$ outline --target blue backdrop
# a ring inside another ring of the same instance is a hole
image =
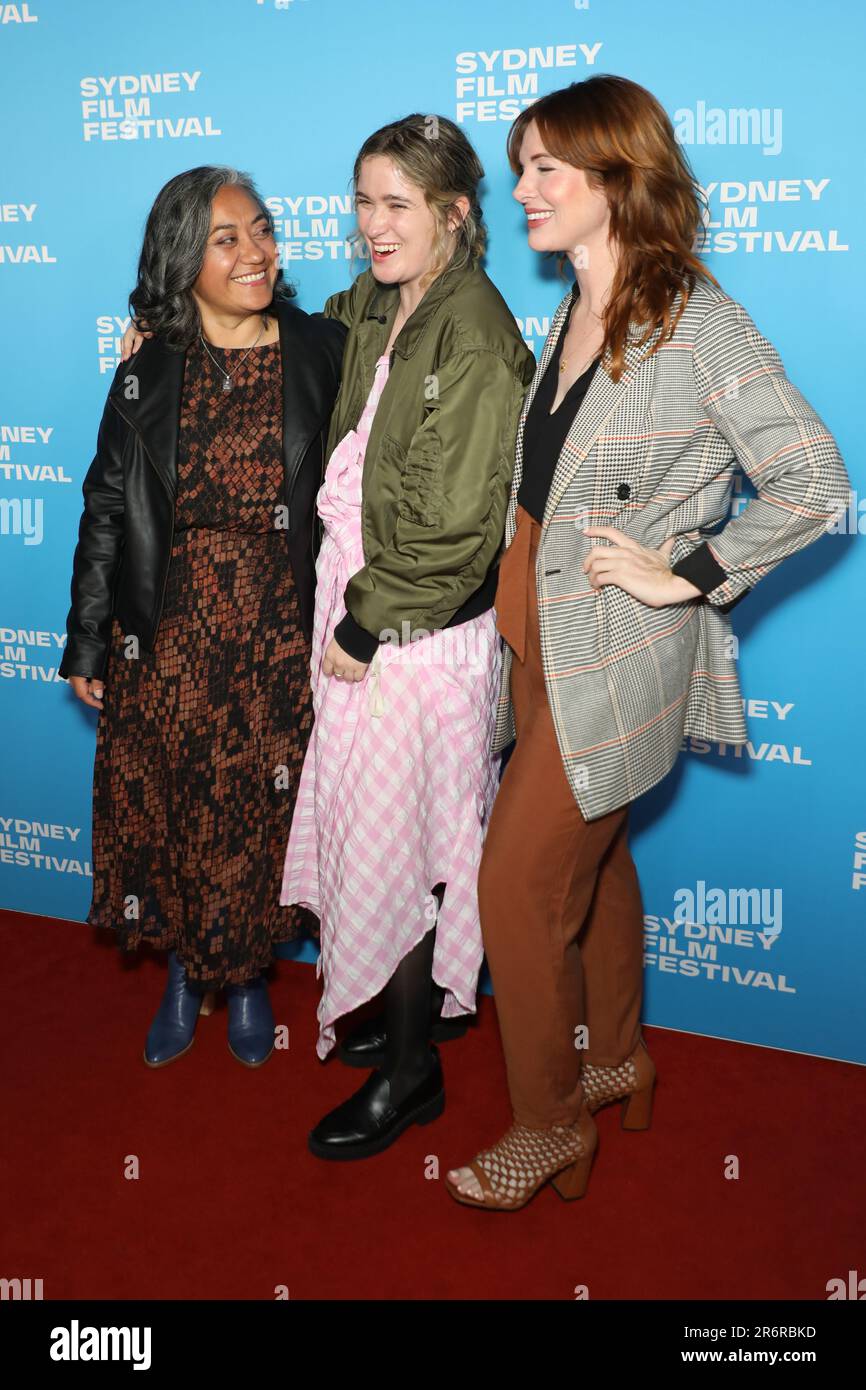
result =
[[[0,6],[4,170],[0,192],[0,285],[4,323],[0,385],[0,688],[4,736],[0,804],[0,905],[83,920],[90,896],[90,787],[95,719],[57,678],[81,493],[126,316],[145,215],[160,186],[177,171],[203,163],[231,163],[253,173],[276,215],[284,265],[309,311],[349,281],[350,173],[357,147],[374,128],[411,111],[446,114],[461,122],[487,169],[483,203],[491,231],[488,267],[537,353],[564,288],[552,268],[528,250],[503,147],[511,118],[540,94],[599,72],[623,74],[649,87],[665,105],[709,199],[706,260],[728,293],[743,302],[838,439],[855,487],[852,505],[826,538],[770,575],[733,613],[751,743],[744,749],[691,743],[667,782],[636,806],[634,842],[646,907],[647,1023],[866,1063],[861,997],[866,951],[866,812],[861,739],[865,656],[856,599],[863,593],[866,486],[857,430],[863,253],[856,237],[863,218],[861,91],[863,9],[840,0],[730,0],[724,7],[687,0],[534,0],[438,0],[436,5],[346,0],[32,0]]]

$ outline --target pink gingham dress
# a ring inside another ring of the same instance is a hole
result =
[[[482,951],[476,884],[483,840],[498,781],[498,758],[490,755],[501,659],[494,611],[401,647],[382,643],[361,682],[352,683],[321,675],[322,660],[336,625],[346,612],[342,597],[348,579],[364,565],[360,515],[364,456],[375,411],[390,370],[387,353],[376,363],[373,385],[357,427],[344,437],[331,456],[316,503],[326,531],[318,558],[311,675],[315,723],[304,762],[285,860],[280,903],[304,905],[319,917],[321,926],[317,975],[323,978],[317,1054],[324,1059],[335,1043],[334,1021],[381,992],[403,957],[436,925],[433,979],[446,990],[442,1013],[448,1018],[473,1011]],[[447,885],[438,921],[432,889],[441,881]]]

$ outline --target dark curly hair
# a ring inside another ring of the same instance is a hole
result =
[[[199,166],[175,176],[160,190],[148,216],[139,260],[137,285],[128,299],[135,326],[145,328],[173,348],[186,349],[198,335],[201,325],[199,310],[191,291],[201,269],[211,225],[211,205],[219,189],[227,185],[236,185],[243,189],[261,209],[273,230],[273,218],[249,175],[227,166]],[[274,288],[274,300],[292,298],[297,291],[284,280],[280,269]]]

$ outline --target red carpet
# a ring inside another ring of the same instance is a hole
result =
[[[460,1208],[424,1170],[437,1159],[442,1174],[500,1136],[510,1116],[492,999],[482,996],[479,1027],[442,1049],[448,1096],[446,1114],[432,1126],[411,1129],[384,1155],[354,1164],[325,1164],[308,1154],[305,1135],[320,1116],[356,1088],[366,1075],[314,1056],[317,983],[311,965],[279,961],[272,988],[275,1017],[290,1027],[290,1046],[257,1071],[241,1067],[226,1050],[224,1008],[199,1022],[195,1045],[179,1062],[152,1072],[141,1061],[143,1041],[166,980],[162,959],[145,951],[127,965],[116,948],[81,925],[1,912],[5,985],[2,1031],[5,1118],[0,1179],[5,1213],[0,1276],[44,1279],[44,1298],[272,1299],[277,1285],[287,1285],[291,1299],[392,1298],[573,1299],[575,1286],[587,1284],[590,1299],[824,1299],[827,1279],[865,1268],[863,1185],[866,1143],[862,1121],[866,1074],[861,1067],[656,1029],[645,1031],[659,1074],[652,1130],[622,1133],[617,1106],[598,1114],[599,1149],[586,1198],[567,1206],[548,1187],[522,1213],[496,1214]],[[725,1158],[739,1155],[740,1180],[724,1179]],[[130,1154],[139,1160],[139,1180],[123,1177]]]

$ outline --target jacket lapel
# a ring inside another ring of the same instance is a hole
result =
[[[180,410],[186,352],[168,348],[155,337],[144,342],[110,394],[119,412],[139,433],[152,465],[174,500],[177,493],[177,456]]]
[[[641,348],[629,343],[625,350],[625,367],[618,382],[614,382],[601,362],[595,372],[585,397],[573,420],[558,460],[545,507],[544,526],[548,524],[560,500],[590,452],[607,421],[620,404],[633,382],[644,355],[651,347],[657,336],[655,335]]]
[[[436,278],[424,293],[420,301],[400,331],[394,343],[394,351],[405,359],[409,358],[416,350],[434,316],[443,302],[460,286],[479,272],[474,268],[459,265],[446,267]],[[400,300],[393,292],[393,287],[383,287],[377,299],[379,305]],[[389,333],[396,314],[396,303],[394,303],[394,314],[389,316]]]
[[[591,450],[607,421],[618,407],[633,383],[637,372],[661,334],[661,328],[657,328],[643,345],[631,340],[624,351],[625,365],[619,381],[614,382],[602,362],[594,374],[588,390],[567,434],[554,474],[545,509],[544,526],[548,525],[562,497]],[[569,291],[556,310],[548,337],[521,412],[517,436],[514,476],[507,519],[505,544],[509,545],[516,529],[516,499],[523,473],[523,441],[526,416],[553,354],[568,314],[573,292]],[[633,319],[630,328],[630,338],[640,338],[643,325]],[[678,309],[681,295],[677,293],[672,305],[673,315]]]
[[[292,305],[278,303],[277,310],[279,325],[283,402],[283,432],[282,441],[285,481],[286,501],[290,499],[294,482],[306,451],[325,419],[323,376],[328,367],[322,356],[311,350],[309,335],[305,333],[306,317]]]
[[[556,346],[562,326],[567,316],[574,292],[570,290],[561,301],[554,315],[546,341],[532,381],[525,396],[519,420],[517,436],[514,478],[512,494],[515,499],[522,478],[524,425],[527,415]]]
[[[362,370],[352,374],[353,379],[360,381],[360,389],[352,403],[350,428],[356,426],[370,393],[375,373],[375,364],[384,351],[394,323],[400,302],[398,287],[377,285],[366,313],[355,328],[356,349]]]

